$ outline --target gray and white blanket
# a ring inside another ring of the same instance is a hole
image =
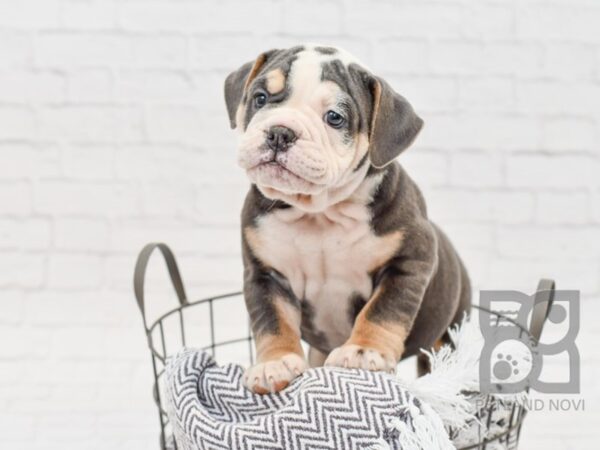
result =
[[[293,449],[386,449],[445,450],[453,448],[441,420],[429,406],[411,395],[393,375],[354,369],[318,368],[310,370],[295,380],[282,392],[264,395],[253,394],[242,385],[243,367],[233,364],[218,366],[210,355],[202,351],[187,349],[170,358],[166,368],[164,390],[168,414],[179,449],[242,450]]]

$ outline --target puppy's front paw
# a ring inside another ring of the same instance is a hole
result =
[[[333,366],[349,368],[358,368],[377,371],[395,372],[396,366],[396,361],[391,357],[384,354],[377,350],[352,344],[346,344],[333,350],[329,355],[325,362],[324,366]]]
[[[246,370],[244,377],[244,384],[250,390],[258,394],[265,394],[271,392],[277,392],[285,388],[289,382],[307,370],[307,364],[304,358],[294,353],[288,353],[277,359],[258,363]]]

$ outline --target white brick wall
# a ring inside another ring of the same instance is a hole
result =
[[[533,289],[538,276],[556,277],[560,287],[582,289],[584,318],[580,338],[586,413],[535,412],[527,418],[522,447],[530,449],[593,449],[600,415],[600,356],[597,351],[600,278],[600,4],[597,0],[416,0],[394,1],[339,0],[298,2],[269,0],[6,0],[0,2],[0,348],[0,447],[26,449],[156,448],[157,424],[150,393],[150,368],[139,316],[131,293],[131,276],[136,253],[146,241],[165,240],[178,254],[193,297],[239,288],[241,279],[237,219],[247,183],[235,164],[235,138],[229,129],[222,98],[222,82],[227,73],[266,48],[313,41],[344,46],[385,77],[412,102],[427,124],[423,134],[401,160],[424,190],[432,216],[451,236],[467,263],[476,288]],[[155,303],[165,305],[159,294],[167,291],[162,268],[157,263],[151,274]]]

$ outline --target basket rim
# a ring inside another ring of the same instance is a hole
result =
[[[190,302],[186,300],[179,305],[169,310],[161,315],[150,324],[146,329],[147,334],[149,335],[154,332],[161,322],[172,315],[190,307],[212,302],[214,301],[243,295],[243,291],[236,291],[234,292],[207,297]],[[498,318],[501,318],[511,323],[517,327],[523,332],[528,334],[533,340],[534,338],[531,333],[526,327],[509,317],[500,312],[496,311],[477,305],[471,305],[471,310],[476,310],[483,311]],[[247,338],[239,338],[218,343],[214,345],[226,345],[247,340]]]

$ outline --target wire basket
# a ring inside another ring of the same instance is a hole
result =
[[[242,330],[234,337],[222,338],[218,335],[220,321],[216,317],[216,311],[222,304],[235,299],[243,309],[243,297],[241,292],[235,292],[192,301],[188,300],[175,258],[169,247],[162,243],[150,243],[141,251],[136,264],[134,278],[134,289],[136,300],[142,316],[150,354],[154,379],[152,392],[158,411],[160,426],[159,445],[162,450],[177,449],[161,395],[161,388],[167,358],[190,342],[191,327],[205,331],[203,338],[193,338],[194,346],[210,352],[215,359],[223,353],[230,356],[235,355],[236,362],[254,364],[254,346],[249,322],[244,323]],[[476,414],[479,420],[471,425],[478,427],[477,434],[480,438],[478,442],[460,447],[459,450],[471,450],[516,449],[526,411],[524,407],[515,403],[509,405],[501,404],[491,396],[487,396]],[[144,296],[144,286],[146,269],[151,255],[156,248],[160,251],[165,260],[173,287],[177,295],[179,305],[163,314],[151,323],[147,320]],[[520,338],[526,333],[537,343],[553,300],[555,285],[552,280],[541,280],[538,285],[530,326],[528,330],[510,318],[494,311],[475,306],[472,307],[481,311],[497,323],[501,320],[510,322],[520,329]],[[461,430],[447,429],[452,440],[457,439]],[[496,427],[493,436],[488,436],[493,424]],[[472,398],[481,400],[481,394],[474,393]],[[199,321],[189,319],[194,315],[203,319]],[[498,410],[504,411],[504,416],[498,419]],[[206,345],[197,345],[202,340]],[[235,328],[239,330],[239,323]]]

